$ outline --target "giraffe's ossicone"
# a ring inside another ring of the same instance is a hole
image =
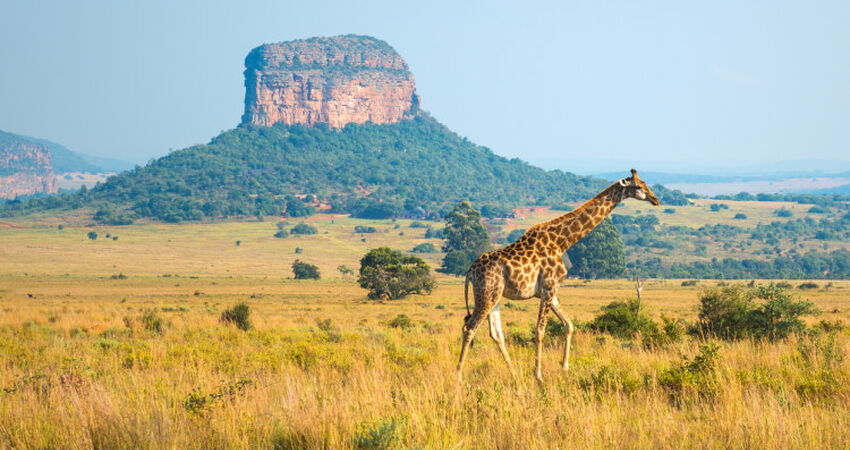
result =
[[[567,273],[561,257],[569,248],[593,230],[623,199],[630,198],[646,201],[656,206],[661,204],[644,181],[639,179],[636,171],[632,168],[631,177],[621,179],[578,208],[553,220],[532,226],[521,238],[506,247],[483,254],[474,261],[466,275],[465,292],[467,315],[464,319],[462,344],[457,370],[460,379],[465,358],[477,330],[486,315],[488,319],[491,338],[496,342],[509,367],[514,370],[507,351],[501,325],[499,306],[502,297],[519,300],[535,297],[541,298],[536,330],[537,345],[535,375],[542,382],[541,357],[547,316],[550,309],[563,322],[566,330],[562,365],[564,370],[568,369],[570,345],[574,326],[561,307],[557,295],[559,285]],[[475,307],[469,312],[468,289],[471,283]]]

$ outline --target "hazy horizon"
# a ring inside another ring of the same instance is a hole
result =
[[[262,43],[351,33],[372,35],[388,42],[406,59],[416,79],[423,108],[456,132],[504,157],[518,157],[541,166],[588,174],[619,170],[636,164],[642,170],[713,173],[760,169],[781,161],[823,161],[822,171],[842,171],[850,161],[850,129],[845,125],[850,113],[850,33],[845,26],[850,6],[836,1],[798,4],[792,2],[716,3],[695,6],[663,1],[648,7],[626,2],[574,5],[556,3],[456,5],[443,2],[412,6],[400,4],[325,2],[288,5],[270,2],[245,2],[228,6],[156,2],[128,6],[88,1],[75,3],[35,2],[2,5],[0,57],[9,68],[0,74],[0,130],[52,140],[77,152],[139,163],[194,144],[205,143],[221,131],[237,126],[244,108],[243,59],[250,49]]]

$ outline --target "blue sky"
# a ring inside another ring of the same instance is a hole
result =
[[[736,170],[784,160],[819,160],[827,172],[850,157],[850,2],[719,1],[709,2],[589,2],[404,2],[298,1],[182,2],[48,1],[3,1],[0,11],[0,129],[50,139],[84,153],[141,162],[179,148],[203,142],[238,124],[244,107],[243,60],[248,51],[259,44],[321,35],[368,34],[386,40],[406,59],[415,76],[423,108],[458,133],[503,155],[581,172],[626,170],[632,164],[643,170],[672,170],[700,173]]]

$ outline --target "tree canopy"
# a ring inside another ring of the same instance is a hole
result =
[[[609,218],[605,218],[593,231],[571,247],[566,253],[573,265],[571,272],[584,278],[611,278],[622,276],[625,270],[625,248],[617,229]]]
[[[490,249],[492,245],[486,229],[481,223],[481,214],[471,206],[470,201],[463,201],[452,210],[445,218],[447,224],[443,232],[445,243],[442,250],[446,253],[440,271],[447,273],[458,275],[466,273],[471,263],[482,253]]]

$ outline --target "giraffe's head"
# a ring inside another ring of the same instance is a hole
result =
[[[634,198],[638,200],[646,201],[655,206],[661,205],[659,201],[646,183],[638,177],[637,171],[635,169],[631,169],[632,176],[628,178],[619,179],[619,185],[623,188],[624,198]]]

